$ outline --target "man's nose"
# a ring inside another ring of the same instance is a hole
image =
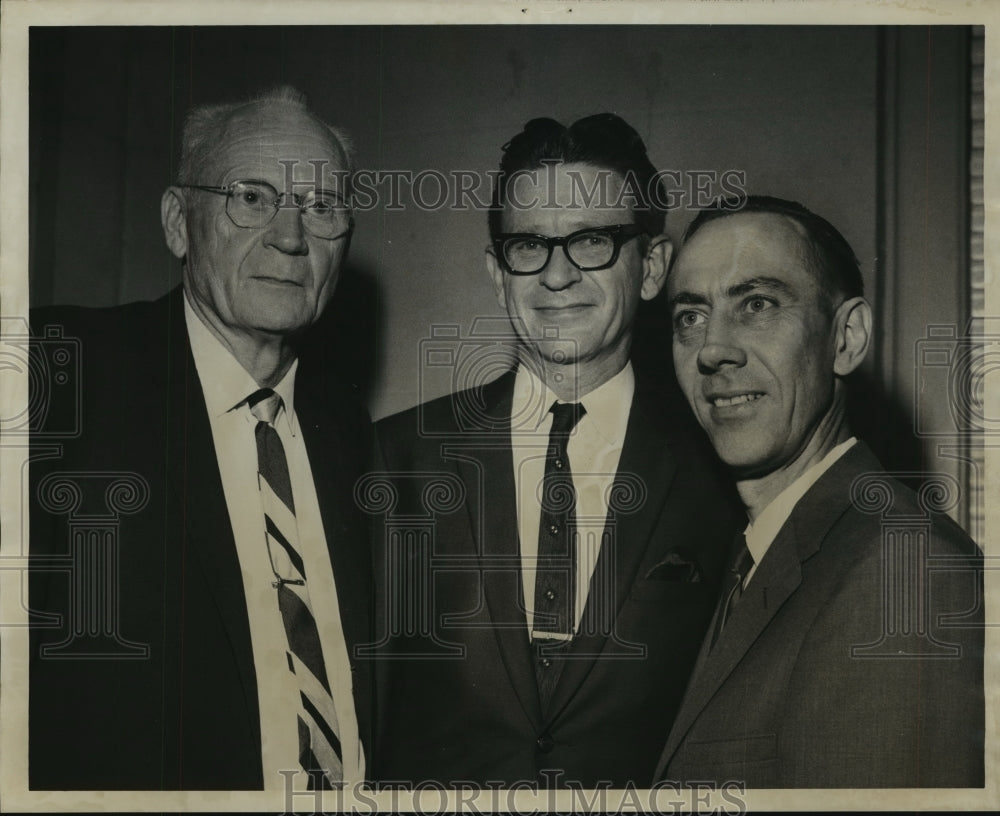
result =
[[[704,373],[712,373],[727,367],[743,367],[748,360],[737,329],[728,321],[722,319],[709,317],[704,337],[704,341],[698,353],[698,367]]]
[[[554,246],[548,262],[539,274],[539,283],[552,291],[557,291],[567,288],[582,279],[582,272],[570,262],[563,246]]]
[[[279,207],[274,217],[269,224],[265,227],[264,240],[265,245],[273,247],[284,253],[296,255],[309,253],[300,210],[297,206],[287,204]]]

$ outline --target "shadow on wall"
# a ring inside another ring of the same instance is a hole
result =
[[[357,398],[365,405],[370,405],[377,361],[376,346],[379,326],[385,321],[379,310],[380,301],[377,278],[373,268],[348,260],[342,270],[335,294],[323,315],[304,338],[301,356],[303,366],[318,366],[332,370],[340,381],[353,387]]]
[[[848,394],[847,407],[849,426],[856,437],[867,442],[886,470],[922,472],[927,467],[921,442],[915,434],[912,401],[903,398],[909,395],[886,394],[874,376],[865,370],[854,374],[848,381]]]

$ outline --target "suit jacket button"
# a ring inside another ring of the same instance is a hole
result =
[[[540,736],[537,740],[537,748],[543,753],[550,753],[555,746],[554,740],[547,734]]]

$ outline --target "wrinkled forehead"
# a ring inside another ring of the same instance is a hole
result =
[[[762,276],[785,279],[790,283],[809,288],[819,288],[821,281],[816,257],[806,230],[792,218],[776,213],[749,212],[727,215],[705,223],[682,247],[668,279],[668,292],[692,289],[708,292],[729,287],[746,278]]]
[[[238,108],[226,121],[221,131],[217,148],[208,160],[210,171],[221,177],[218,183],[227,183],[237,179],[255,179],[267,181],[281,189],[286,189],[287,183],[306,184],[328,187],[339,180],[342,185],[347,167],[346,157],[333,134],[321,121],[296,106],[282,103],[255,103]]]

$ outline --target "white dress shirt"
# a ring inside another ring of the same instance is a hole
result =
[[[761,561],[780,530],[788,519],[797,503],[830,467],[858,441],[855,436],[828,451],[826,456],[807,470],[768,504],[755,521],[747,526],[745,533],[747,544],[754,562],[743,583],[744,587],[748,584]]]
[[[285,779],[278,771],[299,769],[297,723],[299,688],[286,660],[287,639],[272,582],[273,576],[266,540],[263,507],[257,481],[256,422],[244,400],[260,387],[203,323],[185,298],[185,318],[192,352],[207,406],[217,460],[243,578],[258,691],[265,791],[284,791]],[[347,649],[340,618],[335,581],[305,443],[298,427],[293,401],[297,360],[274,390],[282,399],[284,408],[273,423],[285,449],[296,510],[296,518],[311,607],[315,617],[338,720],[345,783],[364,781],[365,759],[358,732]],[[305,774],[296,777],[296,788],[305,787]]]
[[[568,437],[567,450],[576,497],[577,534],[574,543],[577,555],[575,619],[574,628],[578,628],[587,602],[591,577],[597,564],[608,511],[608,495],[617,472],[635,386],[634,374],[630,362],[615,376],[580,400],[586,412]],[[550,431],[553,418],[549,408],[558,398],[525,365],[516,372],[511,417],[511,434],[525,611],[529,635],[533,627],[533,612],[540,515],[540,498]]]

